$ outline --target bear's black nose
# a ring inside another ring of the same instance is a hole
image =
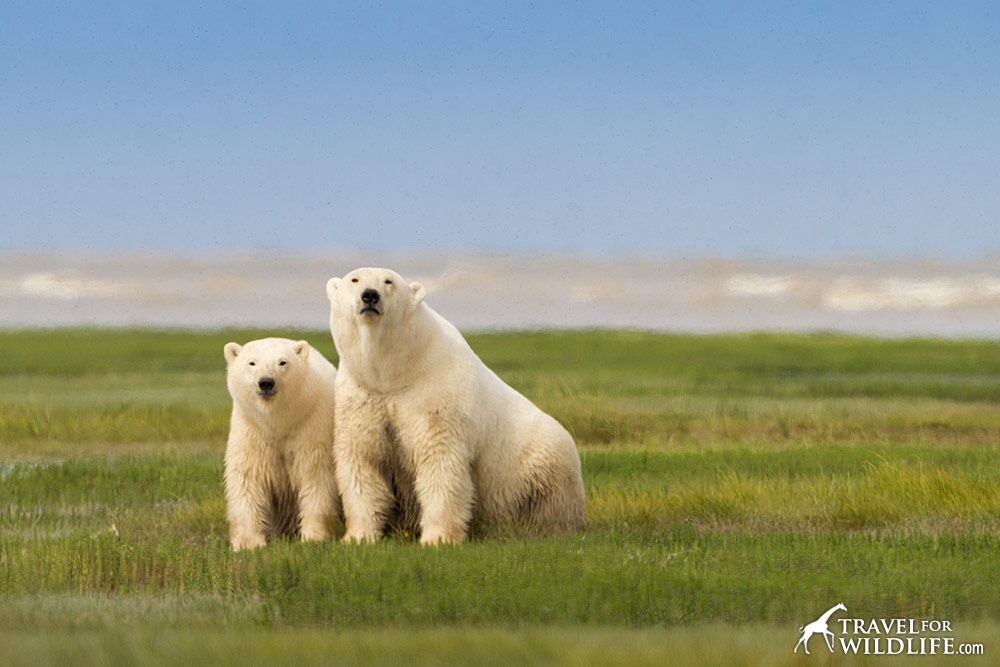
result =
[[[368,305],[373,305],[378,303],[380,298],[379,294],[376,290],[368,288],[363,291],[361,297],[362,302]]]
[[[275,385],[275,381],[270,377],[266,377],[259,380],[258,384],[259,388],[262,392],[269,392],[273,390]]]

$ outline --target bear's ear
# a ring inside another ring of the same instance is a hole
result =
[[[224,353],[227,363],[231,363],[238,356],[242,349],[242,346],[234,342],[229,342],[224,347]]]
[[[338,289],[341,283],[341,278],[337,277],[332,277],[327,283],[326,288],[326,292],[329,300],[333,301],[335,293]]]
[[[409,283],[414,305],[418,305],[422,302],[426,295],[426,290],[423,285],[417,282]]]
[[[310,346],[308,342],[304,340],[301,340],[294,343],[293,348],[294,353],[302,360],[305,361],[308,357],[310,349]]]

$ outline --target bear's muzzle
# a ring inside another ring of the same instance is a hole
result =
[[[258,382],[258,394],[263,397],[268,398],[272,396],[276,393],[276,383],[274,379],[270,377],[263,377]]]

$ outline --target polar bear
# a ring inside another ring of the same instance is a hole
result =
[[[319,540],[328,536],[327,519],[340,513],[332,448],[334,433],[334,396],[337,371],[332,364],[306,342],[279,338],[265,338],[242,345],[230,341],[223,347],[227,365],[227,386],[234,402],[226,452],[224,478],[231,543],[234,549],[260,547],[275,535],[300,536],[303,541]]]
[[[337,382],[335,454],[347,531],[344,540],[374,540],[394,515],[420,531],[422,544],[464,541],[472,519],[521,519],[546,532],[579,528],[583,519],[585,502],[579,455],[570,433],[485,366],[454,326],[424,303],[425,289],[388,269],[361,268],[326,284],[331,307],[330,327],[340,360]]]

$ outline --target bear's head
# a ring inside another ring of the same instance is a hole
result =
[[[331,328],[336,329],[338,323],[352,322],[365,326],[380,327],[401,322],[411,317],[424,298],[426,291],[419,282],[407,283],[396,271],[380,268],[359,268],[340,278],[331,278],[327,284],[327,295],[331,303]]]
[[[234,342],[227,343],[224,347],[224,353],[227,363],[227,385],[234,401],[247,408],[268,409],[277,403],[282,403],[289,399],[294,399],[300,390],[306,385],[307,363],[310,347],[308,342],[277,338],[266,338],[249,342],[242,346]]]

